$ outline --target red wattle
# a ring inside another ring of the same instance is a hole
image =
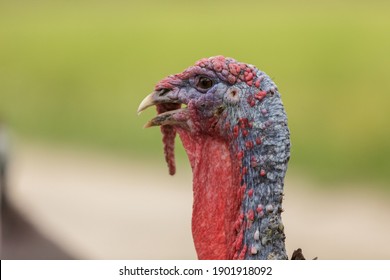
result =
[[[192,232],[196,250],[199,259],[232,259],[236,250],[234,245],[237,234],[235,227],[240,208],[241,200],[237,199],[237,186],[239,186],[239,176],[233,176],[239,173],[232,162],[227,143],[212,137],[206,136],[198,136],[195,141],[188,133],[178,130],[193,169],[193,190],[194,196],[192,222]]]

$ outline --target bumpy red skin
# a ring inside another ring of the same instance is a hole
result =
[[[235,186],[239,185],[238,178],[227,174],[238,173],[231,161],[228,146],[222,141],[213,139],[209,137],[197,137],[195,142],[191,135],[179,130],[180,137],[186,150],[189,155],[190,161],[193,168],[193,188],[194,198],[192,222],[192,230],[194,242],[199,259],[232,259],[235,251],[233,245],[236,235],[234,227],[241,201],[236,199],[236,190]],[[212,156],[199,156],[208,154]]]
[[[161,130],[163,135],[164,151],[165,159],[167,163],[170,175],[174,175],[176,171],[176,169],[174,157],[174,144],[176,133],[176,131],[174,127],[169,125],[164,125],[166,126],[161,126]],[[179,105],[175,104],[167,105],[163,106],[157,106],[157,110],[159,114],[167,111],[176,109],[180,107]]]
[[[175,172],[173,148],[175,133],[179,133],[193,170],[193,185],[194,197],[192,227],[194,242],[199,259],[223,259],[286,258],[284,246],[284,235],[280,218],[284,176],[289,155],[289,135],[284,111],[277,90],[270,78],[251,65],[237,62],[233,59],[219,56],[201,60],[181,73],[167,77],[156,85],[156,91],[186,87],[189,80],[196,75],[206,75],[219,81],[229,87],[238,85],[240,93],[239,99],[232,95],[225,93],[223,98],[231,98],[223,101],[224,108],[221,114],[215,113],[220,103],[213,94],[187,97],[180,101],[188,105],[186,128],[166,125],[161,127],[166,158],[171,175]],[[159,113],[179,108],[179,104],[157,104],[157,109]],[[258,229],[260,238],[253,238]],[[262,157],[264,152],[268,152],[269,158]],[[201,110],[201,105],[206,106],[209,110]],[[262,81],[266,77],[266,84],[262,86]],[[270,161],[271,157],[276,159],[277,163]],[[274,147],[283,152],[274,152]],[[279,145],[278,140],[287,142]],[[267,100],[267,93],[272,96]],[[234,102],[240,102],[238,107]],[[270,119],[270,114],[276,118]],[[272,237],[267,236],[272,231]],[[276,135],[278,139],[272,139]]]

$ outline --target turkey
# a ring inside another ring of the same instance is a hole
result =
[[[171,176],[175,173],[174,144],[176,133],[179,135],[188,156],[193,173],[193,200],[192,233],[196,251],[199,259],[287,259],[284,228],[281,218],[284,180],[290,155],[290,135],[287,123],[287,117],[278,90],[271,78],[251,64],[241,63],[232,58],[220,56],[201,59],[181,73],[166,77],[155,86],[155,90],[142,101],[138,109],[138,113],[153,105],[157,108],[157,116],[146,123],[145,127],[161,126],[165,156]]]

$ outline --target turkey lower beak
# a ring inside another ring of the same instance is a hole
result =
[[[173,110],[162,113],[158,115],[144,125],[144,128],[152,127],[153,126],[174,125],[179,125],[183,126],[183,124],[186,124],[186,115],[187,109],[185,108],[181,108],[179,109]]]

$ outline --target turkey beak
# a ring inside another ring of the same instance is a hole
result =
[[[154,105],[161,106],[160,109],[163,108],[163,110],[159,110],[159,112],[163,111],[155,117],[144,125],[144,128],[155,126],[172,125],[177,125],[185,128],[188,127],[187,123],[188,117],[187,108],[180,108],[182,103],[177,99],[174,99],[168,95],[169,91],[165,90],[161,90],[159,91],[155,91],[150,94],[143,99],[138,108],[137,113],[139,114],[147,108]]]
[[[149,107],[155,105],[169,103],[179,104],[182,102],[180,102],[170,94],[173,92],[167,89],[161,89],[163,90],[155,91],[153,92],[144,98],[141,102],[139,106],[137,111],[138,115],[143,111]]]
[[[180,109],[173,110],[162,113],[158,115],[144,125],[144,128],[152,127],[153,126],[174,125],[178,125],[183,127],[187,126],[186,122],[187,118],[187,110],[185,109],[180,108]]]
[[[155,97],[154,99],[155,93],[156,92],[153,92],[145,97],[140,104],[138,108],[137,113],[139,115],[147,108],[156,104]]]

